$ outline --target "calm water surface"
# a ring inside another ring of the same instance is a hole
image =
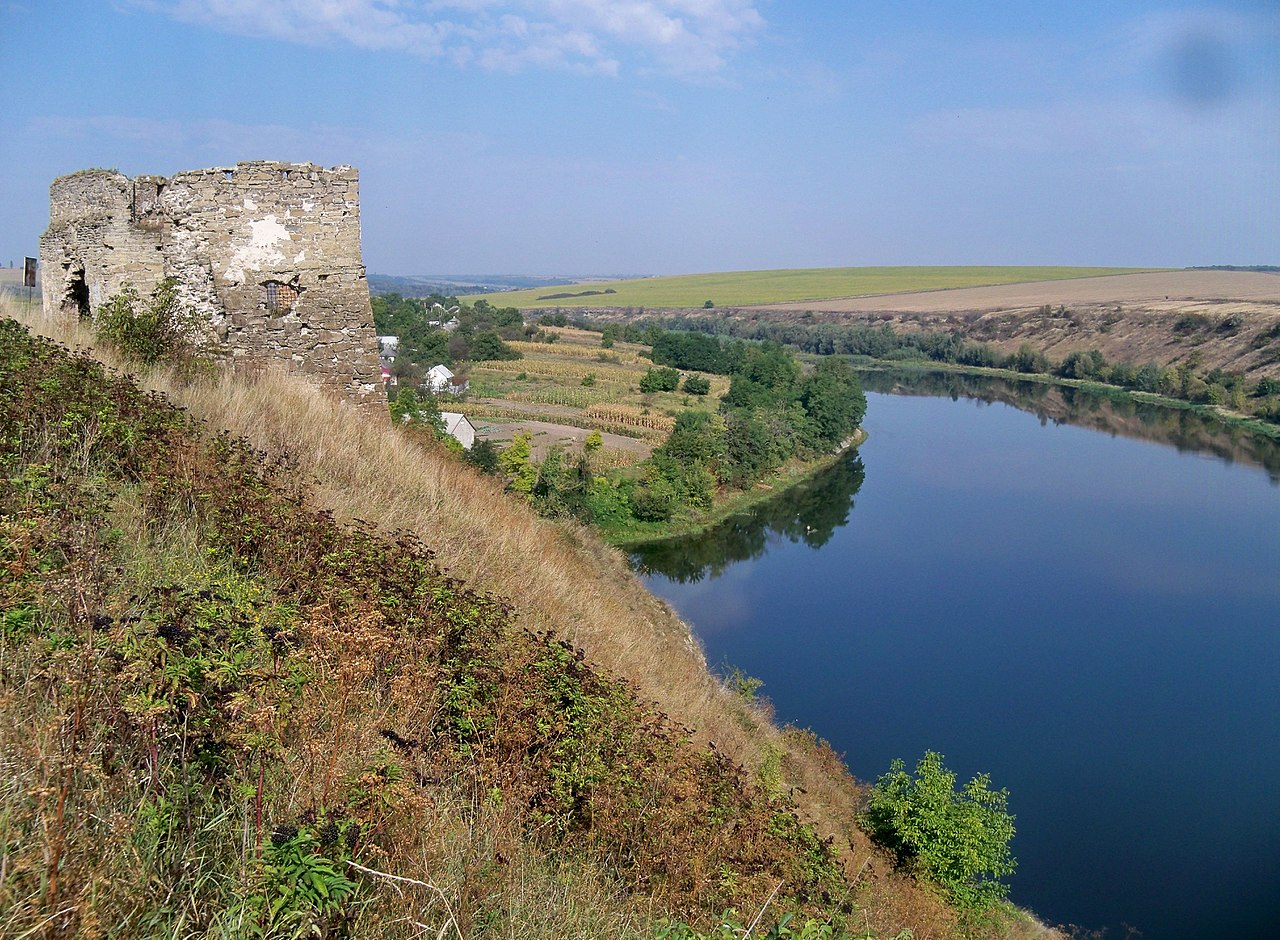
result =
[[[1012,899],[1050,920],[1125,935],[1123,924],[1139,929],[1147,940],[1274,936],[1280,918],[1280,516],[1276,469],[1230,459],[1229,441],[1195,450],[1113,435],[1118,427],[1153,438],[1131,412],[1089,422],[1113,433],[1053,423],[1054,400],[1037,416],[1000,403],[869,393],[868,439],[857,456],[797,493],[702,539],[635,554],[654,591],[672,602],[696,629],[713,664],[731,664],[762,679],[781,719],[807,726],[832,742],[858,777],[874,780],[898,756],[911,765],[927,749],[939,750],[963,779],[983,770],[1008,791],[1017,822]]]

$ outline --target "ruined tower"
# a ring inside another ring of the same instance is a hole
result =
[[[131,179],[113,170],[86,170],[56,179],[51,186],[50,224],[39,244],[45,312],[87,316],[128,283],[145,296],[164,278],[175,278],[181,300],[202,316],[236,365],[256,368],[275,361],[289,364],[321,385],[364,407],[384,409],[385,401],[367,284],[361,257],[357,171],[345,165],[327,169],[311,164],[251,162],[229,167],[183,172],[169,178],[142,176]]]

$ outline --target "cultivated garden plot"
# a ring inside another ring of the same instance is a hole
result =
[[[523,354],[521,359],[487,361],[473,365],[470,374],[471,385],[468,400],[456,406],[475,423],[482,437],[503,442],[522,430],[533,433],[534,456],[542,457],[553,446],[561,446],[570,452],[578,452],[590,431],[600,431],[604,445],[595,458],[604,468],[623,467],[644,459],[668,436],[679,413],[690,409],[712,411],[729,384],[726,376],[705,375],[711,386],[707,395],[691,395],[678,391],[641,392],[640,383],[653,362],[643,356],[646,346],[618,341],[606,348],[601,333],[567,327],[554,329],[555,342],[514,342],[509,345]]]

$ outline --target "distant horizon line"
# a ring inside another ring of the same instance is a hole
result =
[[[1280,270],[1280,265],[1253,264],[1175,265],[1071,264],[989,264],[977,263],[955,264],[910,264],[820,265],[800,267],[746,268],[731,268],[663,273],[641,273],[619,274],[487,272],[482,274],[440,273],[402,274],[370,269],[371,275],[409,279],[430,279],[467,281],[488,278],[506,278],[600,280],[629,280],[668,277],[685,277],[706,275],[785,271],[852,270],[937,268],[1001,268],[1005,269],[1050,267],[1068,269],[1077,268],[1156,271],[1223,269],[1256,270],[1261,268]]]

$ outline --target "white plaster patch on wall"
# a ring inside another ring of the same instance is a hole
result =
[[[284,261],[285,257],[279,247],[279,243],[290,241],[291,237],[287,229],[273,213],[260,220],[249,221],[250,237],[248,243],[236,244],[228,261],[225,273],[226,278],[234,283],[243,283],[246,269],[256,271]]]
[[[293,264],[300,264],[305,261],[306,253],[306,249],[304,249],[295,256]]]
[[[250,210],[257,210],[258,206],[256,202],[249,197],[245,197],[243,201],[243,208]]]

